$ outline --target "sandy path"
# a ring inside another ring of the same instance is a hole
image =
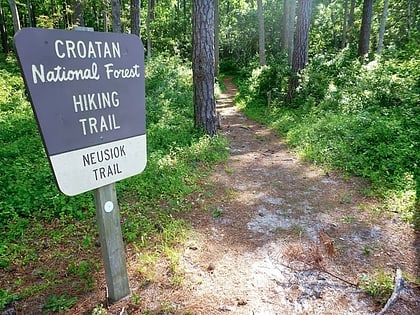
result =
[[[328,314],[370,314],[379,309],[356,285],[363,273],[370,273],[377,268],[393,272],[398,265],[415,275],[417,266],[415,252],[412,246],[415,236],[408,226],[393,218],[384,222],[378,218],[374,220],[368,210],[372,206],[370,201],[360,194],[363,183],[355,180],[345,180],[331,174],[326,174],[315,167],[301,162],[272,131],[244,117],[233,105],[233,97],[236,93],[236,88],[228,77],[225,81],[227,90],[218,101],[218,110],[222,118],[222,133],[229,138],[231,155],[227,163],[220,165],[211,178],[215,195],[200,198],[196,201],[204,205],[208,212],[196,213],[190,218],[196,232],[187,243],[182,258],[185,277],[183,288],[177,294],[179,305],[195,314]],[[420,314],[420,307],[414,291],[406,295],[404,303],[395,307],[395,314]]]

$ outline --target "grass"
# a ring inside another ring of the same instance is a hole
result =
[[[393,277],[391,274],[387,273],[383,270],[379,270],[371,276],[364,275],[361,280],[361,287],[365,292],[373,297],[374,301],[380,305],[384,305],[392,293],[393,289]]]
[[[44,296],[47,300],[45,312],[54,312],[63,308],[69,308],[78,296],[97,289],[98,272],[101,268],[93,196],[91,192],[72,197],[66,197],[56,188],[26,94],[16,61],[13,56],[0,56],[0,179],[2,183],[0,187],[0,310],[13,301]],[[148,164],[143,173],[117,183],[124,241],[131,247],[137,258],[137,269],[144,281],[153,281],[156,261],[167,261],[174,286],[182,282],[182,274],[177,267],[178,262],[175,249],[184,239],[189,224],[177,218],[179,213],[191,210],[192,206],[189,196],[204,190],[199,184],[202,178],[209,174],[214,164],[227,158],[227,140],[221,137],[210,138],[193,128],[192,75],[189,67],[175,58],[156,57],[146,65]],[[22,276],[16,278],[12,275],[19,270],[23,270]]]

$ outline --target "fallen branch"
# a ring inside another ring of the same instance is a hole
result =
[[[343,282],[348,284],[349,285],[357,288],[359,284],[351,282],[341,277],[326,270],[320,270],[320,271],[325,273]]]
[[[313,270],[315,271],[324,273],[329,275],[336,279],[341,281],[349,285],[357,288],[359,285],[356,283],[351,282],[341,277],[326,270],[322,268],[312,268],[314,267],[307,269],[298,269],[283,263],[278,263],[281,265],[295,272],[301,272]]]
[[[404,286],[404,279],[402,276],[402,271],[398,268],[396,271],[394,289],[392,294],[383,308],[377,315],[384,315],[389,309],[396,301],[400,293]]]

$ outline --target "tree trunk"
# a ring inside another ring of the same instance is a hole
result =
[[[266,64],[265,49],[265,31],[263,5],[262,0],[257,0],[258,11],[259,39],[259,58],[260,66],[264,66]]]
[[[30,18],[32,22],[33,27],[37,27],[36,21],[35,8],[35,4],[31,1],[30,5],[31,9],[31,16]]]
[[[312,7],[312,0],[299,0],[297,22],[295,34],[293,55],[292,64],[292,75],[289,81],[289,85],[288,89],[287,100],[290,102],[293,98],[294,93],[298,85],[298,74],[301,70],[305,68],[308,58],[309,34],[311,13]]]
[[[281,51],[285,53],[287,53],[288,47],[288,21],[289,2],[288,0],[284,0],[283,3],[283,13],[282,22],[281,41]]]
[[[83,9],[83,5],[82,0],[76,0],[74,4],[74,24],[77,26],[84,26]]]
[[[111,4],[112,8],[111,10],[112,14],[112,22],[113,32],[117,33],[121,33],[122,28],[121,27],[121,12],[120,1],[118,0],[111,0]]]
[[[104,26],[103,30],[104,32],[108,32],[108,2],[107,0],[103,0],[103,20]]]
[[[354,25],[354,14],[355,10],[356,0],[351,0],[349,16],[348,21],[348,32],[349,34],[348,39],[348,43],[353,43],[354,35],[353,37]]]
[[[32,4],[31,0],[26,0],[26,5],[28,13],[29,28],[30,27],[35,27],[35,19],[33,18],[34,16]]]
[[[8,54],[9,52],[8,42],[6,25],[4,19],[3,10],[0,3],[0,30],[2,46],[2,49],[5,54]]]
[[[15,0],[9,0],[9,4],[11,9],[13,21],[14,28],[14,32],[17,33],[21,28],[19,16],[18,11]]]
[[[383,13],[382,15],[380,28],[379,32],[379,36],[378,43],[377,52],[379,55],[381,54],[384,47],[384,39],[386,24],[387,17],[389,4],[389,0],[385,0],[384,3]]]
[[[214,49],[215,69],[215,77],[217,77],[219,73],[219,33],[220,29],[219,22],[220,24],[219,13],[219,0],[214,0]]]
[[[193,51],[192,55],[193,71],[194,107],[194,122],[196,128],[202,128],[208,135],[212,136],[216,135],[217,130],[219,126],[216,111],[214,91],[214,11],[213,0],[193,0],[193,16],[192,20],[193,30]]]
[[[348,0],[344,0],[344,6],[343,10],[344,15],[343,22],[342,34],[341,47],[343,49],[346,47],[347,43],[347,29],[348,11]]]
[[[288,44],[288,59],[290,67],[292,65],[292,61],[294,48],[294,32],[295,28],[296,10],[296,0],[292,0],[290,9],[289,14],[289,25]]]
[[[284,9],[282,23],[281,46],[282,51],[288,55],[289,65],[293,64],[292,63],[294,35],[295,18],[296,10],[296,0],[284,0]]]
[[[369,53],[369,46],[371,29],[371,25],[373,9],[373,0],[364,0],[363,9],[362,23],[360,32],[359,41],[358,53],[359,57],[363,57]]]
[[[64,26],[67,30],[69,27],[69,19],[67,11],[67,1],[62,1],[61,7],[64,24]]]
[[[407,9],[407,34],[409,41],[411,37],[412,25],[412,0],[408,0]]]
[[[140,0],[130,0],[130,7],[131,29],[131,33],[136,35],[139,36],[140,34]]]
[[[152,50],[151,31],[151,22],[153,18],[154,2],[154,0],[148,0],[148,5],[146,21],[147,42],[146,44],[147,54],[147,59],[150,60],[152,55]]]
[[[335,48],[340,46],[339,43],[338,37],[339,37],[336,32],[336,28],[333,26],[339,24],[339,21],[338,23],[336,18],[335,11],[335,10],[330,10],[331,25],[333,25],[332,29],[331,27],[332,33],[332,42]]]

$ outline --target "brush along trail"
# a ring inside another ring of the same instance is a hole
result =
[[[419,238],[410,226],[392,214],[377,214],[375,201],[359,193],[367,183],[355,178],[346,178],[334,173],[327,173],[321,169],[299,159],[273,131],[247,118],[235,108],[233,101],[237,91],[230,78],[225,78],[224,83],[227,89],[218,100],[217,109],[221,117],[222,134],[230,139],[230,156],[226,162],[217,166],[211,177],[205,179],[206,192],[192,196],[192,210],[179,215],[192,226],[192,231],[178,254],[178,264],[174,267],[164,263],[158,264],[153,281],[142,283],[136,280],[136,270],[130,269],[131,288],[138,298],[137,301],[122,301],[108,308],[108,314],[252,314],[259,315],[290,314],[376,314],[386,302],[387,297],[379,304],[361,288],[373,284],[378,271],[390,275],[391,287],[395,271],[400,267],[405,274],[419,278]],[[387,309],[387,314],[420,314],[419,287],[407,280],[394,304]],[[134,259],[129,256],[128,265],[135,266]]]

